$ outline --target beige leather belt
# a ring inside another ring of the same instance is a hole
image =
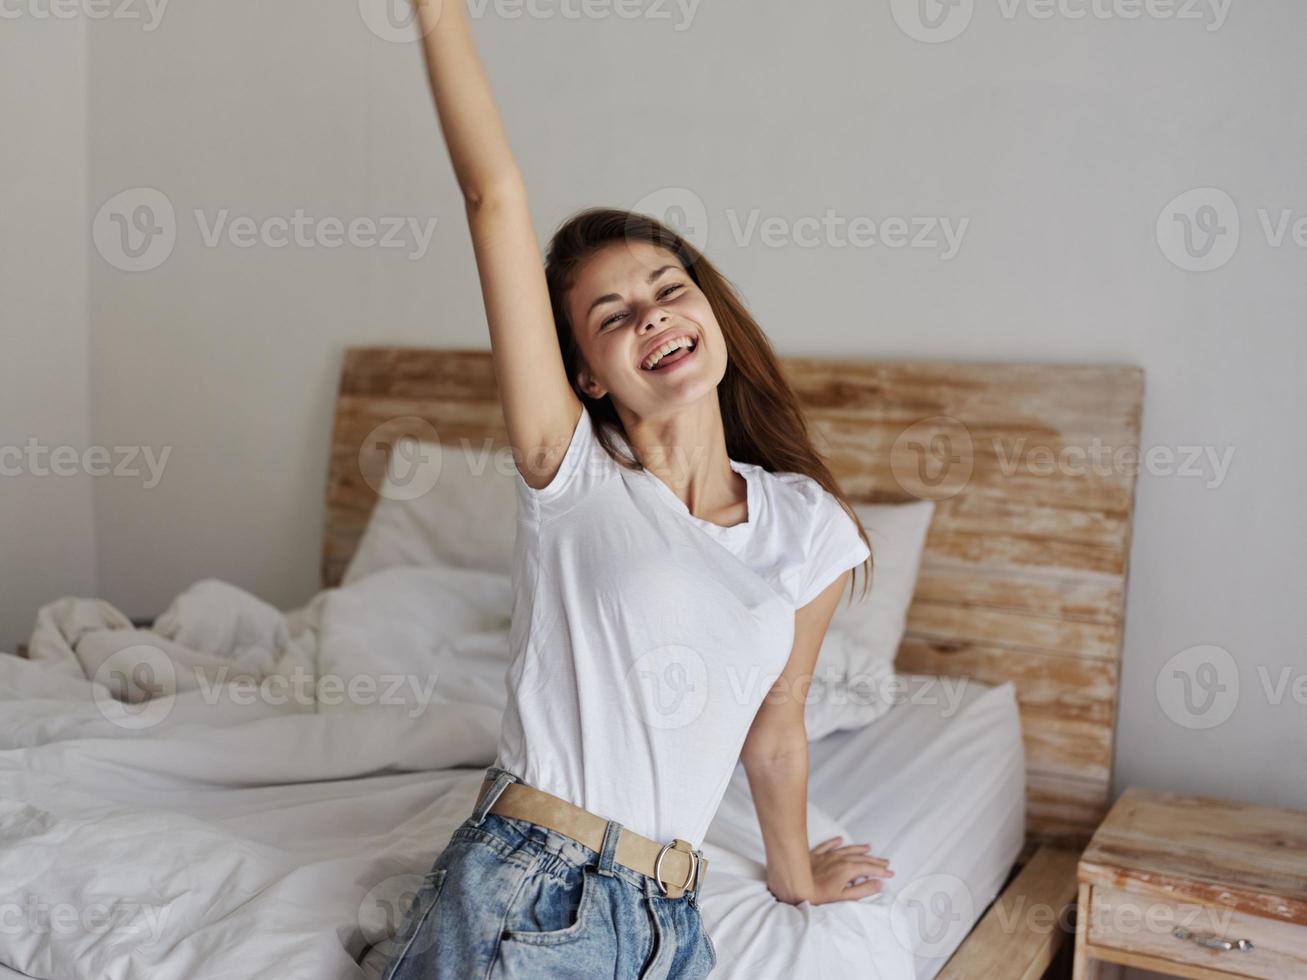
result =
[[[709,861],[686,840],[676,838],[663,846],[622,826],[614,856],[615,862],[654,879],[667,897],[680,898],[688,888],[701,888]],[[553,795],[520,782],[512,782],[505,787],[488,812],[525,820],[552,829],[599,853],[608,821],[585,809]],[[493,779],[487,777],[477,795],[478,804],[493,785]]]

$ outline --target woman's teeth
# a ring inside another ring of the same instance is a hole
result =
[[[651,366],[648,360],[642,365],[642,370],[657,371],[665,365],[675,362],[694,352],[698,342],[691,339],[679,339],[663,349],[667,351],[657,356]]]

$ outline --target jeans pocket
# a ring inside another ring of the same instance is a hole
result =
[[[600,887],[597,868],[586,866],[580,869],[580,876],[563,878],[550,874],[537,874],[529,876],[509,911],[501,937],[504,942],[540,945],[555,945],[571,942],[584,935],[595,903],[595,890]]]
[[[382,980],[391,980],[407,958],[425,952],[433,939],[431,931],[424,929],[428,918],[439,897],[447,876],[447,868],[435,868],[425,875],[406,913],[404,925],[394,940],[395,953],[383,975]]]

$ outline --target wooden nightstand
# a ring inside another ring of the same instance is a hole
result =
[[[1078,862],[1079,893],[1074,968],[1075,980],[1118,975],[1117,963],[1175,976],[1227,980],[1232,977],[1307,978],[1307,813],[1229,801],[1176,795],[1131,787],[1116,802]]]

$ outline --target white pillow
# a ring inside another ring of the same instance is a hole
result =
[[[400,704],[423,710],[431,704],[455,702],[481,704],[502,712],[505,707],[504,677],[509,665],[511,599],[509,577],[487,572],[443,566],[388,568],[330,592],[322,609],[318,653],[319,712],[353,709],[363,704]]]
[[[837,606],[819,654],[804,720],[811,740],[837,730],[861,727],[881,716],[891,705],[885,695],[893,690],[885,685],[893,677],[893,662],[904,632],[929,525],[934,513],[934,501],[927,500],[898,504],[858,504],[852,505],[872,541],[873,577],[866,598],[861,598],[861,575],[851,603],[846,595]]]
[[[440,566],[471,569],[510,577],[516,530],[516,503],[513,459],[507,450],[490,452],[471,447],[436,444],[409,438],[400,440],[389,459],[387,472],[371,517],[342,581],[345,586],[387,567]],[[933,500],[894,504],[854,504],[854,509],[870,536],[873,552],[873,581],[866,599],[841,599],[824,640],[805,716],[810,737],[815,739],[836,730],[859,727],[877,719],[890,705],[878,694],[892,675],[892,665],[905,627],[927,531],[934,511]]]
[[[402,438],[390,455],[386,474],[369,522],[341,581],[347,585],[376,571],[397,566],[449,566],[510,575],[516,531],[516,505],[512,458],[509,452],[439,444]]]

